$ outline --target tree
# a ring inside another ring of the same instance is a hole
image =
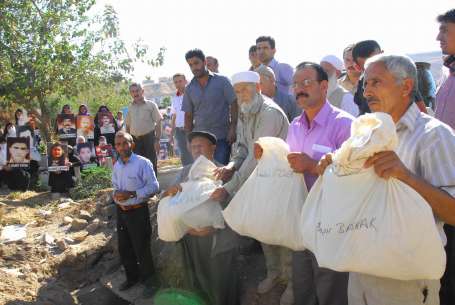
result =
[[[0,6],[0,101],[6,104],[16,103],[27,109],[39,108],[40,112],[39,117],[42,123],[42,131],[48,140],[52,124],[50,114],[56,111],[57,106],[62,98],[71,99],[87,89],[108,84],[119,83],[128,78],[134,70],[134,63],[140,62],[153,66],[163,65],[165,48],[160,48],[157,55],[151,57],[149,47],[140,41],[128,48],[119,37],[119,24],[117,14],[112,6],[106,6],[102,14],[95,15],[91,13],[95,0],[2,0]]]

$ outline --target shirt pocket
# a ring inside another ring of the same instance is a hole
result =
[[[321,158],[323,156],[328,153],[332,152],[336,149],[331,145],[326,143],[320,144],[316,144],[316,143],[312,145],[312,150],[313,154],[312,158],[315,160],[319,161]]]
[[[127,176],[126,179],[126,184],[125,186],[127,191],[135,191],[140,188],[140,181],[138,177],[131,176]]]

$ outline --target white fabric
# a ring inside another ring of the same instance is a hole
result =
[[[257,141],[263,149],[263,154],[252,174],[240,189],[223,212],[223,216],[231,228],[240,234],[252,237],[266,244],[284,246],[294,250],[304,250],[301,238],[299,216],[307,194],[307,190],[304,180],[303,175],[294,173],[290,167],[287,158],[289,147],[282,139],[273,137],[262,137]]]
[[[179,128],[183,128],[184,126],[184,117],[185,113],[183,110],[182,112],[183,95],[178,96],[176,94],[172,99],[171,110],[171,114],[175,114],[176,116],[175,123],[175,127]]]
[[[321,62],[326,62],[330,64],[337,70],[342,71],[344,68],[344,64],[342,60],[336,56],[334,55],[327,55],[321,59]]]
[[[178,241],[191,229],[201,229],[207,227],[213,227],[219,229],[225,228],[224,221],[221,212],[222,210],[220,204],[208,199],[214,190],[219,186],[218,182],[214,180],[213,171],[217,166],[202,155],[194,162],[189,173],[189,180],[181,184],[182,191],[172,197],[165,197],[160,201],[157,214],[158,232],[159,238],[165,241]]]
[[[233,75],[231,79],[233,85],[244,82],[251,83],[259,83],[260,81],[260,77],[258,73],[253,71],[243,71],[245,72],[240,72]]]
[[[373,168],[364,169],[363,165],[367,158],[377,152],[396,149],[398,140],[393,121],[389,115],[382,113],[362,115],[354,121],[351,130],[351,137],[335,152],[333,164],[328,167],[323,176],[318,179],[312,188],[302,211],[302,234],[304,245],[314,253],[320,266],[339,271],[349,271],[402,280],[439,279],[443,274],[445,267],[445,253],[430,206],[426,202],[416,191],[397,179],[383,179],[376,175]]]

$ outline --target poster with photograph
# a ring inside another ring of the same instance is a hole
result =
[[[10,167],[15,168],[28,168],[30,163],[30,138],[26,137],[7,137],[7,162]]]
[[[114,120],[112,113],[108,112],[99,112],[98,115],[98,125],[100,129],[100,134],[104,135],[107,134],[113,134],[115,133]]]
[[[72,114],[60,114],[58,115],[57,116],[57,125],[58,129],[57,132],[59,139],[63,139],[76,138],[76,125],[75,116]]]
[[[84,169],[95,167],[97,166],[95,153],[94,149],[93,144],[92,142],[87,142],[85,143],[81,143],[77,144],[76,151],[81,163],[81,168]]]
[[[67,165],[68,161],[68,148],[66,144],[56,143],[48,143],[47,149],[48,153],[48,171],[50,172],[61,171],[67,171],[69,170],[69,166]]]
[[[112,158],[113,156],[113,150],[112,145],[100,145],[96,147],[96,156],[100,164],[100,165],[104,165],[106,162],[106,158],[108,157]]]
[[[94,139],[94,120],[92,116],[88,115],[78,115],[76,119],[77,136],[84,136],[85,140],[90,140]]]

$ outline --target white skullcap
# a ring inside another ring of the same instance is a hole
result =
[[[334,55],[327,55],[321,59],[321,63],[324,62],[326,62],[330,64],[337,70],[341,71],[344,69],[344,65],[343,61],[336,56]]]
[[[243,71],[245,72],[240,72],[233,75],[231,79],[233,85],[244,82],[251,83],[259,83],[260,81],[260,77],[258,73],[257,72],[249,71]]]

